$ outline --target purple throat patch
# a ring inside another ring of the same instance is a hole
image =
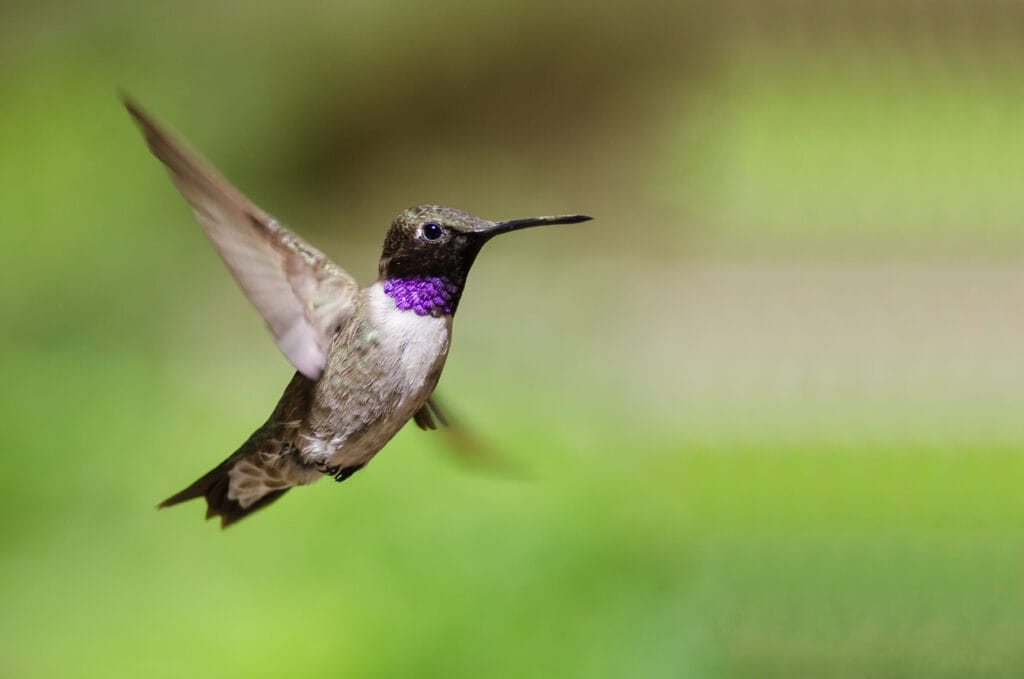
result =
[[[409,278],[393,278],[385,280],[383,285],[385,294],[393,298],[399,310],[412,310],[419,316],[429,315],[433,316],[452,315],[456,308],[461,291],[459,286],[444,277],[413,277]]]

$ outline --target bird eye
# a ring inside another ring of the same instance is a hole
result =
[[[436,241],[440,239],[444,236],[444,229],[437,223],[430,222],[423,225],[421,232],[424,239],[430,241]]]

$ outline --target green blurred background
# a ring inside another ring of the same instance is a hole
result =
[[[1024,9],[1011,2],[590,3],[229,3],[5,2],[0,10],[0,272],[0,369],[0,676],[720,677],[1024,675],[1024,229]],[[529,472],[523,479],[471,472],[450,463],[442,437],[408,427],[357,477],[300,490],[227,532],[203,521],[199,502],[159,513],[152,506],[224,458],[267,416],[291,372],[118,102],[121,87],[188,139],[253,198],[368,284],[391,216],[414,203],[443,202],[495,219],[580,211],[597,217],[589,225],[528,232],[487,246],[463,300],[440,394],[465,424]]]

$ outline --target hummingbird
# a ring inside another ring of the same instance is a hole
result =
[[[410,419],[424,430],[448,423],[432,396],[447,358],[453,321],[470,269],[482,247],[494,236],[536,226],[579,223],[592,219],[584,215],[547,216],[494,222],[458,209],[437,205],[420,205],[397,214],[386,234],[375,283],[361,289],[352,276],[256,205],[127,96],[124,104],[143,134],[149,149],[162,163],[246,297],[263,317],[278,347],[296,371],[267,421],[224,461],[184,489],[160,503],[161,508],[202,497],[207,503],[206,519],[219,516],[223,528],[278,499],[292,487],[310,484],[326,475],[342,482],[365,466]]]

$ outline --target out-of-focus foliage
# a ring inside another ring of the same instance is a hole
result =
[[[1024,196],[1024,12],[1006,3],[456,3],[6,3],[0,11],[0,272],[0,414],[0,677],[139,676],[1019,676],[1024,665],[1024,582],[1021,577],[1024,461]],[[578,210],[597,217],[588,225],[533,231],[487,246],[461,305],[442,393],[463,421],[529,472],[523,480],[470,474],[446,462],[438,435],[404,430],[367,469],[340,486],[324,480],[225,532],[202,523],[199,503],[157,514],[152,505],[224,458],[267,416],[291,372],[118,104],[121,87],[180,132],[258,202],[369,283],[388,220],[407,205],[438,201],[498,219]]]

